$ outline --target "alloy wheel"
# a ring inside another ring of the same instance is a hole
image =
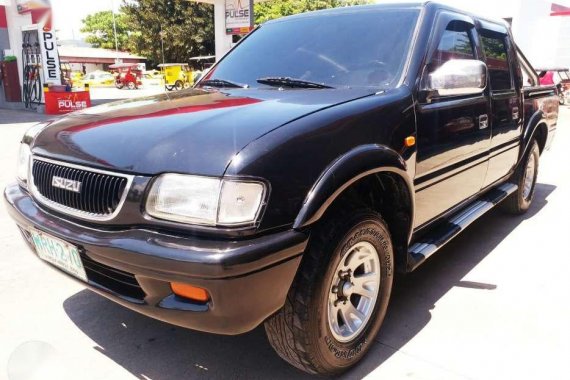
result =
[[[336,268],[335,274],[330,285],[328,301],[328,321],[331,332],[335,339],[340,342],[350,342],[364,330],[374,310],[378,295],[381,277],[378,252],[372,244],[363,241],[357,243],[351,247]]]

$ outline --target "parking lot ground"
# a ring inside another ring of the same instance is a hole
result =
[[[411,275],[398,279],[386,320],[368,355],[358,367],[346,374],[343,378],[420,379],[568,379],[570,371],[570,254],[568,222],[570,191],[570,108],[561,111],[557,137],[552,150],[543,155],[535,200],[528,214],[520,217],[505,216],[498,209],[488,213]],[[10,374],[36,372],[37,379],[122,379],[243,378],[300,379],[306,376],[280,360],[266,341],[262,326],[250,333],[235,337],[215,336],[174,327],[127,310],[85,289],[81,285],[40,262],[25,246],[15,226],[2,208],[0,219],[0,380]],[[19,139],[27,127],[40,115],[0,110],[0,182],[2,186],[13,180]]]

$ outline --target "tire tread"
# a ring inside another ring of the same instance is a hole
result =
[[[314,296],[311,292],[311,286],[326,270],[325,264],[329,261],[323,260],[329,250],[331,243],[338,236],[354,217],[363,213],[372,214],[386,226],[386,224],[379,214],[368,209],[351,212],[352,215],[337,211],[328,217],[313,235],[309,246],[305,253],[299,270],[287,297],[284,307],[265,322],[266,334],[271,345],[281,358],[300,370],[313,374],[331,374],[330,370],[319,364],[320,360],[307,350],[310,345],[310,339],[306,327],[309,322],[309,306]]]

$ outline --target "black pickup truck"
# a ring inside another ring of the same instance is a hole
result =
[[[33,251],[42,259],[85,283],[89,288],[133,310],[176,325],[219,334],[241,334],[264,323],[269,340],[281,358],[309,373],[337,374],[358,362],[370,347],[385,317],[396,272],[411,272],[476,219],[499,203],[507,211],[518,215],[529,208],[533,199],[540,155],[551,144],[559,114],[555,87],[539,87],[536,73],[517,47],[506,25],[434,3],[353,7],[308,13],[266,23],[247,36],[192,89],[101,106],[33,127],[22,139],[17,182],[4,190],[7,207]]]

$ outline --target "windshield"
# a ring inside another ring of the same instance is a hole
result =
[[[346,87],[370,87],[386,89],[395,86],[399,81],[408,52],[419,13],[418,9],[383,9],[364,7],[354,11],[346,11],[325,15],[293,18],[266,24],[254,32],[223,59],[207,78],[209,80],[222,80],[254,87],[269,87],[267,83],[260,84],[258,80],[266,78],[292,78],[337,88]]]

